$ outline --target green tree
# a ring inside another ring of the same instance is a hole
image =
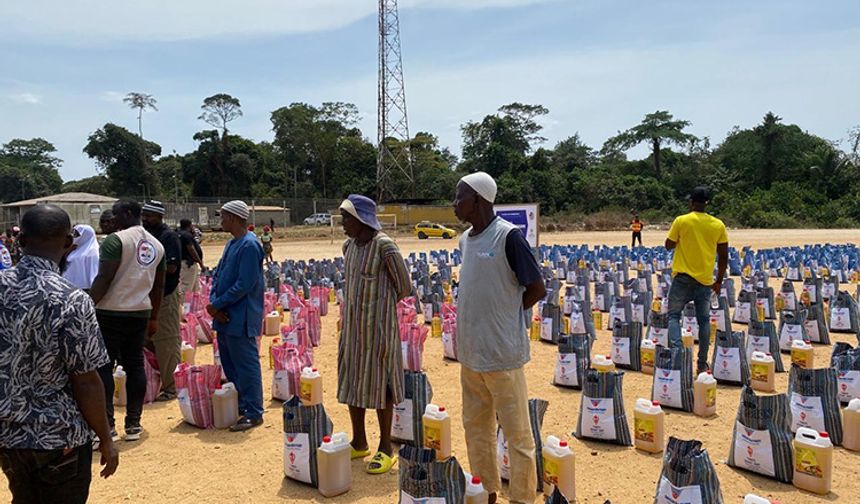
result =
[[[154,157],[161,154],[161,147],[156,143],[144,140],[118,125],[108,123],[89,136],[87,144],[82,151],[94,160],[109,180],[111,191],[118,196],[130,196],[141,194],[145,197],[157,196],[160,190],[158,179],[152,167]]]
[[[201,107],[204,112],[197,118],[216,128],[220,128],[222,137],[226,137],[228,131],[227,124],[243,115],[239,99],[224,93],[220,93],[205,98]]]
[[[108,178],[103,175],[97,175],[76,180],[72,180],[64,182],[61,189],[61,193],[82,192],[97,194],[107,196],[114,196]]]
[[[697,140],[695,136],[682,131],[692,123],[685,120],[675,120],[669,111],[659,111],[647,114],[641,123],[607,140],[605,150],[611,151],[616,150],[625,151],[644,142],[648,142],[652,151],[654,174],[659,181],[662,177],[660,152],[664,144],[686,145]]]
[[[133,92],[129,92],[123,100],[132,109],[138,109],[139,135],[143,139],[142,130],[142,114],[147,109],[151,109],[157,111],[158,109],[156,105],[157,101],[152,95],[143,93]]]
[[[769,188],[773,182],[776,172],[776,151],[779,143],[782,138],[782,129],[779,124],[782,118],[769,111],[764,117],[761,125],[756,126],[753,131],[759,137],[762,148],[763,162],[761,174],[761,182],[765,188]]]
[[[529,105],[513,103],[499,108],[498,113],[486,116],[481,122],[468,122],[461,127],[463,138],[463,162],[459,169],[467,172],[484,171],[497,178],[506,173],[520,170],[525,167],[527,155],[534,145],[546,140],[538,134],[543,128],[535,119],[548,113],[547,109],[540,105]]]
[[[0,149],[0,201],[4,202],[20,200],[49,195],[59,192],[62,186],[62,179],[59,174],[58,169],[63,162],[52,154],[56,152],[55,147],[49,142],[41,138],[28,139],[14,139],[3,145]]]

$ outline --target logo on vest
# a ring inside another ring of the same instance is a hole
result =
[[[143,266],[149,266],[153,264],[157,258],[157,250],[154,244],[148,240],[145,239],[138,242],[136,257],[138,263]]]

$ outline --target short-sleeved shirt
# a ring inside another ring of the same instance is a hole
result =
[[[168,270],[165,275],[164,288],[164,296],[172,294],[178,286],[180,280],[182,252],[180,236],[163,222],[161,226],[151,231],[151,234],[162,244],[165,254],[165,264],[168,266],[172,265],[177,267],[172,274]]]
[[[91,431],[71,393],[70,376],[88,373],[108,363],[108,358],[100,332],[91,298],[60,275],[58,265],[48,259],[32,256],[24,256],[17,267],[0,272],[0,448],[51,450],[77,447],[91,442]]]
[[[188,250],[189,245],[193,247],[196,252],[198,257],[202,260],[203,254],[201,247],[190,231],[180,229],[178,233],[180,238],[182,257],[182,261],[190,267],[196,262]]]
[[[681,273],[687,274],[703,285],[711,286],[715,280],[713,274],[716,255],[716,248],[718,244],[728,243],[727,231],[723,222],[712,216],[702,212],[690,212],[675,219],[669,231],[668,239],[676,243],[673,259],[673,277]]]
[[[506,237],[505,246],[505,253],[508,264],[515,274],[519,285],[523,286],[527,286],[537,281],[542,280],[542,273],[535,257],[521,230],[517,228],[510,231]]]

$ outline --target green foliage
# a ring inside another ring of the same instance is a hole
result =
[[[59,174],[58,169],[63,162],[52,154],[57,151],[53,144],[41,138],[27,139],[14,139],[3,145],[0,149],[0,202],[9,202],[49,195],[58,192],[62,185],[62,179]]]
[[[83,151],[97,163],[109,180],[111,191],[118,195],[158,195],[160,187],[159,182],[152,165],[154,157],[161,154],[161,147],[156,143],[144,140],[122,127],[108,122],[106,125],[89,136],[88,142]]]
[[[671,144],[682,146],[696,142],[698,138],[682,131],[692,123],[685,120],[674,120],[672,115],[667,111],[659,111],[647,114],[641,123],[607,140],[604,149],[608,151],[625,151],[644,142],[648,142],[652,149],[652,158],[654,166],[654,173],[657,179],[661,179],[662,175],[660,154],[662,145]]]
[[[63,184],[60,192],[64,193],[75,192],[83,192],[108,196],[114,196],[111,187],[110,181],[105,175],[98,175],[81,179],[68,181]]]

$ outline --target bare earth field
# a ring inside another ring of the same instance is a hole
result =
[[[317,502],[395,503],[398,499],[397,469],[384,476],[365,475],[362,461],[353,461],[354,490],[343,496],[325,500],[313,489],[283,478],[281,402],[269,399],[272,375],[267,358],[261,357],[267,411],[264,425],[248,433],[202,430],[183,423],[176,402],[146,405],[142,423],[146,430],[142,441],[134,443],[119,442],[121,454],[119,472],[111,479],[92,482],[91,503],[139,502],[168,503],[252,503]],[[543,438],[550,434],[568,438],[577,458],[577,495],[579,503],[602,503],[608,499],[615,504],[651,503],[662,463],[659,455],[648,455],[630,448],[574,439],[572,435],[579,410],[580,393],[551,386],[557,347],[533,341],[531,362],[526,366],[530,395],[550,401],[542,432]],[[740,503],[747,492],[754,492],[788,504],[814,503],[828,501],[857,502],[860,491],[860,454],[836,448],[832,494],[820,497],[781,483],[725,466],[741,389],[719,386],[717,417],[702,419],[686,413],[667,410],[667,436],[701,440],[715,463],[726,503]],[[428,338],[425,348],[424,364],[434,390],[434,403],[445,405],[453,416],[455,457],[468,470],[464,436],[460,421],[461,401],[458,363],[443,360],[440,339]],[[731,245],[757,248],[818,243],[855,243],[860,241],[860,230],[745,230],[729,232]],[[334,423],[335,431],[349,431],[348,409],[336,402],[336,309],[334,305],[323,319],[322,346],[314,351],[316,365],[323,372],[326,408]],[[341,253],[340,238],[333,245],[327,240],[275,243],[275,259],[303,259],[333,257]],[[627,232],[584,232],[542,235],[543,244],[629,244]],[[631,428],[634,403],[638,397],[650,397],[652,377],[636,372],[627,372],[624,379],[624,401]],[[457,241],[419,241],[414,238],[399,238],[403,254],[455,246]],[[661,245],[666,231],[644,231],[645,246]],[[609,354],[609,332],[600,330],[594,352]],[[223,244],[206,244],[206,263],[215,265]],[[830,347],[816,346],[816,366],[829,363]],[[211,345],[198,347],[197,363],[212,363]],[[378,431],[375,415],[368,415],[368,433],[373,447]],[[786,391],[788,373],[777,375],[777,390]],[[834,340],[857,344],[855,336],[834,334]],[[117,424],[122,425],[123,408],[117,408]],[[0,490],[0,500],[10,498],[7,489]],[[263,349],[271,338],[264,338]]]

